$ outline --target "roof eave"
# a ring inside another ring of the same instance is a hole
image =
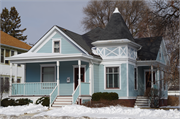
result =
[[[0,44],[2,46],[4,46],[12,48],[21,50],[26,51],[28,51],[28,49],[21,48],[17,47],[4,44]]]

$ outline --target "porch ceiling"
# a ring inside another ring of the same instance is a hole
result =
[[[24,54],[17,55],[10,57],[5,58],[5,60],[9,60],[12,63],[23,63],[21,64],[25,63],[38,62],[46,62],[61,61],[71,61],[78,60],[87,61],[89,62],[90,60],[101,61],[101,59],[94,58],[93,56],[87,55],[81,53],[77,54],[68,54],[52,53],[22,53]]]

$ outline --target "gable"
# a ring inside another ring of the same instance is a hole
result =
[[[60,42],[60,48],[61,54],[68,54],[79,53],[83,53],[78,47],[73,44],[66,38],[60,33],[57,32],[54,36],[47,41],[47,43],[42,46],[37,52],[38,53],[53,53],[53,44],[54,40],[59,40]]]
[[[74,43],[74,39],[72,39],[67,35],[60,29],[56,26],[52,26],[54,27],[52,28],[39,40],[29,52],[38,53],[53,53],[54,41],[57,40],[60,42],[60,53],[63,54],[68,54],[79,53],[83,53],[88,55],[88,54],[80,45],[75,42]]]
[[[160,46],[156,60],[164,64],[167,64],[169,59],[168,60],[168,56],[166,48],[164,41],[165,40],[162,40]],[[160,55],[161,55],[161,56],[160,57]]]

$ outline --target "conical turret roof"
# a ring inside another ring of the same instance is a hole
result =
[[[98,40],[108,40],[123,39],[128,39],[134,42],[134,39],[127,26],[120,13],[117,8],[116,8],[111,17],[110,20],[103,31],[102,32]]]

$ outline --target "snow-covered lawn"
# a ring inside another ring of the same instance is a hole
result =
[[[180,119],[180,110],[174,109],[166,110],[158,109],[160,110],[150,109],[141,109],[136,107],[134,108],[118,106],[105,107],[101,108],[90,108],[83,106],[77,105],[73,105],[65,106],[61,108],[55,108],[48,111],[47,112],[47,107],[44,107],[40,105],[34,105],[30,104],[29,106],[25,106],[7,107],[1,107],[0,110],[0,114],[11,115],[18,115],[26,113],[35,113],[39,112],[39,113],[34,115],[34,117],[41,116],[57,117],[66,116],[77,117],[81,117],[86,116],[84,117],[100,118],[104,118],[123,119],[176,119],[174,118]]]
[[[12,106],[4,107],[0,107],[0,114],[9,115],[16,115],[17,116],[22,114],[31,113],[36,113],[41,112],[49,109],[46,107],[42,107],[44,106],[40,105],[28,104],[30,105],[18,106]]]

